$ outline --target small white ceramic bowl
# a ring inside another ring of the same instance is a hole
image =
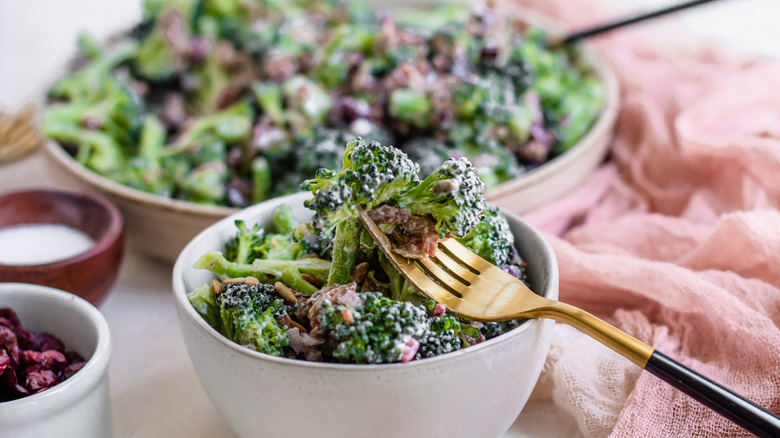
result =
[[[235,219],[243,219],[249,223],[267,223],[278,206],[288,203],[299,221],[307,220],[312,214],[301,204],[308,194],[297,194],[271,200],[246,209],[209,227],[186,246],[174,266],[173,285],[180,326],[189,354],[202,384],[215,407],[239,437],[286,437],[291,436],[396,438],[400,437],[495,438],[505,432],[516,419],[536,383],[549,348],[553,322],[548,320],[527,321],[511,332],[469,348],[437,357],[402,364],[356,365],[308,362],[264,355],[235,344],[210,327],[188,302],[185,294],[213,278],[210,272],[191,268],[201,253],[221,248],[225,241],[235,235]],[[527,263],[529,278],[534,290],[549,298],[558,299],[558,270],[554,254],[539,232],[516,216],[507,215],[520,254]]]
[[[83,299],[61,290],[43,286],[21,283],[0,283],[0,308],[12,308],[18,315],[24,327],[34,332],[48,332],[58,337],[69,350],[74,350],[87,359],[86,365],[71,377],[46,391],[16,400],[0,403],[0,438],[40,438],[44,437],[73,438],[105,438],[111,435],[108,365],[111,352],[110,334],[106,320],[96,308]]]

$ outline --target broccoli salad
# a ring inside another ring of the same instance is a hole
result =
[[[397,145],[417,162],[425,175],[448,158],[468,157],[488,188],[513,178],[565,152],[585,135],[597,118],[605,98],[602,84],[576,48],[547,49],[544,32],[510,20],[486,6],[446,3],[429,12],[384,12],[352,0],[143,0],[143,22],[104,48],[85,34],[78,39],[78,53],[70,72],[51,86],[42,122],[44,134],[60,143],[80,164],[117,182],[153,194],[205,204],[240,207],[298,190],[299,184],[320,168],[335,168],[342,159],[343,144],[358,135],[369,141]]]
[[[518,257],[509,225],[497,208],[484,205],[484,185],[468,158],[450,158],[423,178],[418,165],[399,149],[358,138],[347,143],[340,170],[319,169],[314,177],[303,184],[313,195],[304,205],[315,212],[311,220],[297,224],[288,205],[278,208],[265,228],[236,220],[236,233],[221,249],[203,254],[193,267],[212,271],[218,277],[188,293],[189,302],[207,323],[235,343],[268,355],[314,361],[365,364],[403,362],[432,357],[465,348],[499,335],[518,326],[521,320],[485,323],[464,320],[452,314],[442,305],[426,298],[394,268],[359,221],[358,205],[389,235],[404,234],[403,243],[393,250],[413,260],[433,256],[439,239],[455,238],[485,259],[525,282],[525,263]]]

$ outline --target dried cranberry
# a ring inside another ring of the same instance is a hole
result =
[[[15,363],[19,363],[19,350],[15,333],[10,329],[6,327],[0,327],[0,346],[7,352],[11,359]]]
[[[0,351],[0,375],[2,375],[7,367],[10,365],[11,360],[5,349],[1,350]]]
[[[0,319],[5,319],[11,324],[8,328],[15,328],[21,326],[21,322],[16,314],[12,309],[8,308],[2,308],[0,311]],[[0,325],[4,325],[1,322]]]
[[[83,362],[74,362],[67,366],[63,372],[63,379],[66,379],[71,377],[72,376],[82,368],[85,366],[86,362],[81,361]]]
[[[31,392],[38,392],[42,389],[45,389],[52,386],[57,383],[57,376],[52,370],[33,370],[28,372],[25,378],[25,387]]]
[[[64,346],[62,342],[56,337],[46,332],[35,335],[35,340],[38,345],[38,349],[41,351],[52,350],[56,350],[60,352],[64,351]]]
[[[20,350],[28,350],[26,349],[38,350],[40,349],[35,337],[33,333],[26,329],[22,327],[16,327],[15,332]]]
[[[24,328],[16,314],[10,309],[0,309],[0,402],[15,400],[25,396],[43,391],[72,376],[86,364],[84,358],[76,352],[65,352],[63,342],[50,333],[34,333]]]

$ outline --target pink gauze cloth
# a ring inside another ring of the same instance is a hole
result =
[[[622,104],[609,160],[575,192],[524,216],[547,234],[560,266],[560,299],[598,315],[661,351],[773,412],[780,415],[780,156],[780,63],[696,45],[695,50],[679,45],[680,35],[660,35],[667,29],[662,22],[651,30],[615,33],[596,42],[611,63],[621,82]],[[734,437],[751,435],[687,396],[581,334],[558,324],[540,385],[550,385],[553,402],[574,417],[582,437]],[[571,24],[571,28],[619,15],[627,6],[613,3],[611,9],[598,2],[559,0],[514,0]],[[501,200],[510,209],[523,200]],[[663,43],[674,37],[676,44]]]

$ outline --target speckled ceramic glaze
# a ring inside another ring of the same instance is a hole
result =
[[[87,364],[72,377],[44,392],[13,401],[0,403],[0,438],[41,438],[46,437],[69,438],[105,438],[111,436],[110,406],[108,372],[111,345],[108,325],[100,312],[86,301],[72,294],[48,287],[21,283],[0,283],[0,308],[10,307],[17,313],[25,327],[31,330],[48,332],[60,338],[68,349],[74,350],[89,360]]]
[[[192,268],[193,263],[204,252],[220,248],[235,232],[234,220],[243,219],[250,223],[266,223],[275,209],[282,204],[290,204],[297,219],[306,220],[311,214],[301,205],[307,194],[296,194],[259,204],[218,222],[201,233],[183,250],[174,267],[173,286],[180,325],[187,349],[202,384],[215,407],[240,437],[285,437],[296,436],[349,438],[354,437],[390,438],[407,437],[485,438],[498,437],[510,427],[527,400],[538,378],[550,344],[553,321],[528,321],[513,331],[473,347],[438,357],[402,364],[368,365],[325,364],[272,357],[249,350],[230,341],[209,326],[189,304],[185,294],[212,278],[209,272]],[[540,234],[521,219],[508,215],[519,253],[528,264],[529,277],[534,290],[549,298],[558,299],[558,270],[553,252]]]

